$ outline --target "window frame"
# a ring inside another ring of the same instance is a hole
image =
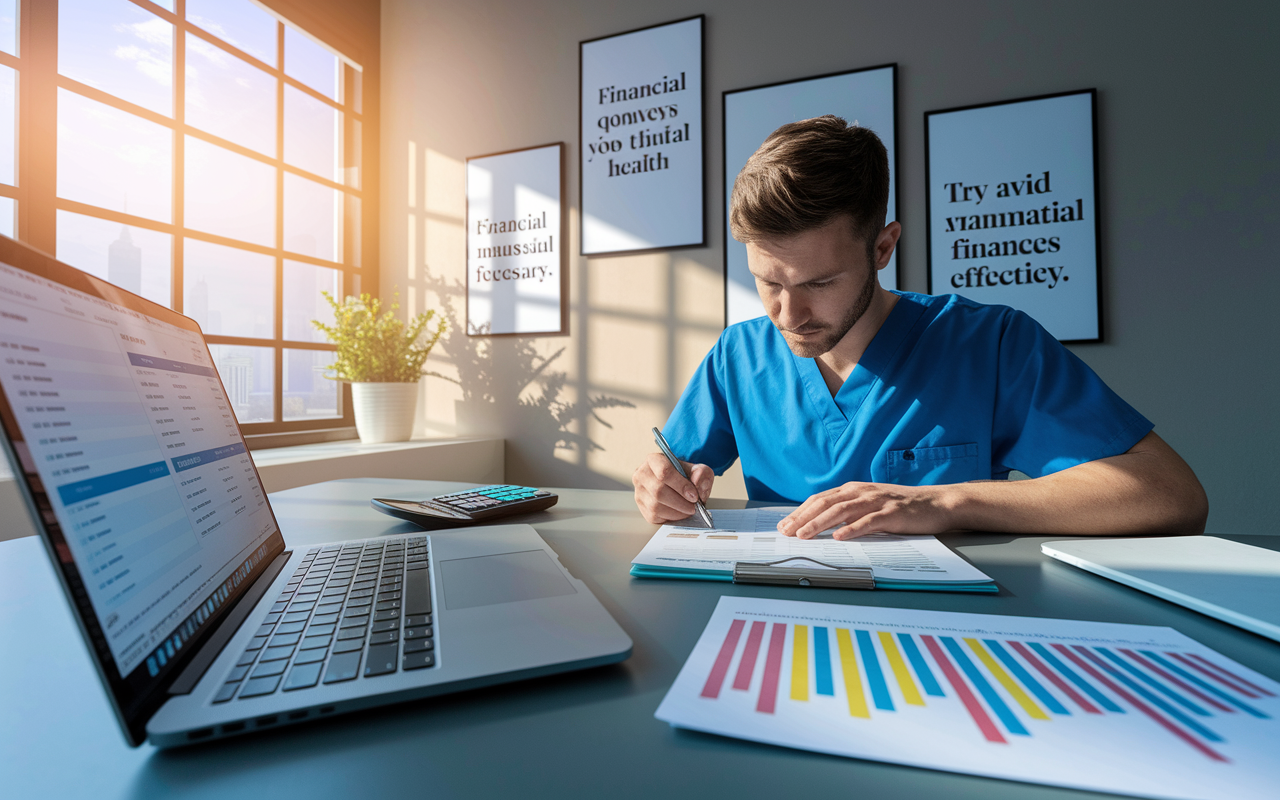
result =
[[[58,0],[18,0],[18,56],[0,52],[0,64],[16,69],[16,186],[0,185],[0,196],[13,198],[16,204],[15,237],[49,253],[56,253],[58,211],[67,211],[172,236],[170,307],[182,313],[184,297],[183,241],[187,239],[214,243],[274,258],[274,331],[271,339],[205,334],[209,344],[271,348],[274,372],[271,422],[240,422],[251,448],[355,437],[350,385],[338,383],[338,417],[284,420],[284,354],[286,350],[335,352],[332,343],[284,339],[284,272],[286,260],[340,271],[343,295],[359,294],[362,287],[377,287],[376,259],[373,255],[372,193],[368,181],[371,120],[363,99],[363,69],[350,58],[261,3],[256,4],[276,20],[277,65],[273,67],[184,19],[186,0],[175,0],[173,13],[147,0],[127,0],[173,25],[173,114],[171,118],[58,74]],[[166,127],[172,135],[172,222],[165,223],[57,197],[57,112],[59,88]],[[275,246],[268,247],[186,228],[183,208],[185,143],[188,135],[271,167],[275,172]],[[275,156],[268,156],[185,123],[186,44],[188,32],[265,73],[276,81]],[[284,248],[284,182],[288,173],[342,193],[341,261],[331,261],[290,251]],[[341,117],[339,148],[341,155],[340,182],[284,162],[284,109],[286,85],[337,110]],[[284,73],[285,25],[321,44],[339,59],[338,101]]]

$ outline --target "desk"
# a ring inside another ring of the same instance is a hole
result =
[[[0,794],[7,798],[296,798],[553,797],[762,797],[795,798],[798,784],[807,798],[960,798],[991,800],[1079,798],[1087,793],[812,754],[674,729],[652,717],[722,594],[1171,626],[1270,677],[1280,680],[1280,645],[1039,555],[1040,538],[966,534],[942,538],[1000,583],[1000,595],[858,592],[631,579],[627,566],[655,529],[641,520],[627,492],[562,489],[557,507],[521,519],[538,529],[569,570],[588,585],[635,642],[633,657],[618,665],[455,695],[175,751],[125,747],[38,539],[0,542]],[[270,497],[290,547],[416,529],[369,509],[370,496],[428,496],[468,487],[458,483],[366,479],[336,481],[282,491]],[[1280,537],[1241,537],[1243,541],[1280,549]],[[741,507],[741,502],[723,501],[711,507]]]

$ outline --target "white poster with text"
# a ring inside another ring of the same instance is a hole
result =
[[[555,144],[467,159],[466,178],[467,212],[467,334],[563,334],[562,284],[564,275],[561,178],[563,170],[563,144]]]
[[[929,231],[930,293],[955,293],[981,303],[1006,305],[1027,312],[1059,340],[1069,342],[1101,340],[1095,156],[1095,92],[1087,91],[926,114]]]
[[[702,63],[703,17],[697,17],[581,43],[580,164],[582,214],[581,252],[592,255],[704,244],[703,109]]]

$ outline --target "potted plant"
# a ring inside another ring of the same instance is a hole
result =
[[[325,377],[351,384],[355,421],[361,441],[367,443],[406,441],[412,434],[418,383],[424,371],[423,366],[432,349],[447,329],[447,319],[440,317],[432,332],[419,341],[436,315],[434,310],[419,313],[407,324],[394,316],[399,307],[397,292],[389,310],[383,311],[379,300],[366,293],[357,297],[349,296],[339,303],[328,291],[322,294],[334,311],[334,323],[330,325],[313,320],[312,324],[337,345],[336,360],[327,369],[334,373]]]

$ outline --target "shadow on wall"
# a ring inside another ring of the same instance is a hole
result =
[[[455,405],[457,433],[462,436],[503,436],[506,440],[505,464],[508,480],[519,483],[601,489],[631,489],[629,485],[584,467],[586,453],[604,449],[587,434],[589,418],[608,428],[612,427],[598,412],[611,408],[636,408],[632,402],[603,394],[574,398],[567,373],[552,368],[565,351],[564,346],[547,357],[539,353],[532,337],[506,337],[470,336],[465,333],[465,310],[456,307],[465,295],[465,285],[424,271],[421,285],[439,298],[440,311],[450,322],[449,332],[441,343],[458,375],[456,378],[429,370],[428,377],[444,380],[459,386],[463,397]]]

